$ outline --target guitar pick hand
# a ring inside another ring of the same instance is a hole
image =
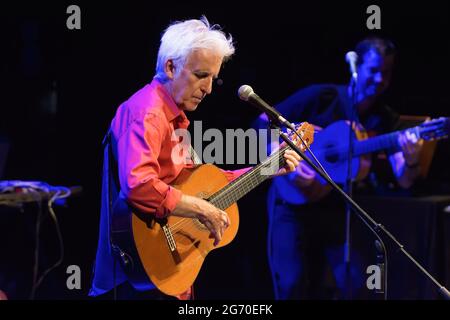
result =
[[[172,215],[198,219],[210,232],[210,238],[215,238],[214,245],[216,247],[221,240],[226,229],[230,224],[230,220],[226,212],[221,210],[210,203],[200,198],[187,195],[183,195],[181,200],[173,212]]]
[[[295,172],[290,178],[297,186],[302,187],[307,187],[311,185],[314,182],[316,175],[315,171],[308,166],[305,162],[300,162],[299,166],[297,167]]]
[[[414,133],[410,133],[409,131],[405,131],[405,132],[400,134],[398,139],[405,161],[405,165],[409,167],[417,167],[419,160],[420,152],[422,148],[423,144],[423,139],[419,139]]]

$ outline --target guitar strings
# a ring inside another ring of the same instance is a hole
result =
[[[236,192],[246,193],[248,188],[252,186],[255,181],[255,177],[257,178],[261,175],[256,175],[258,170],[254,170],[246,176],[241,184],[236,184],[231,183],[215,194],[211,195],[217,206],[225,209],[232,205],[235,201],[229,201],[232,200],[229,194],[236,194]],[[384,142],[391,142],[395,143],[397,140],[397,136],[398,132],[394,132],[377,137],[370,142],[368,140],[356,141],[359,142],[364,142],[368,143],[368,147],[362,149],[361,154],[366,152],[363,150],[377,149],[383,146]],[[325,152],[329,154],[336,154],[341,155],[346,151],[344,146],[336,146],[334,147],[323,150],[315,151],[320,154],[320,153]],[[181,229],[181,227],[187,223],[191,222],[192,219],[188,218],[181,218],[180,221],[172,226],[172,230],[176,233]],[[282,153],[287,147],[277,151],[279,153],[277,161],[285,160],[281,158]],[[260,165],[264,165],[275,160],[275,157],[271,157]],[[314,130],[309,129],[305,129],[306,132],[314,132]],[[239,189],[233,190],[231,189],[235,188],[239,185]],[[191,226],[195,227],[194,222]]]
[[[226,205],[226,204],[230,199],[229,193],[234,193],[238,190],[231,190],[236,188],[237,185],[241,188],[241,192],[246,187],[246,191],[251,184],[262,175],[258,175],[258,170],[251,170],[247,175],[243,176],[241,184],[235,183],[231,183],[222,189],[211,196],[212,200],[217,203],[223,203],[222,207]],[[268,164],[268,163],[273,164],[277,160],[279,164],[282,159],[284,162],[283,151],[290,147],[286,146],[274,153],[273,157],[270,157],[260,164],[258,167],[262,167]],[[171,228],[175,232],[181,229],[185,224],[190,222],[191,218],[180,218],[180,221],[174,224]],[[228,208],[232,203],[226,207]],[[264,177],[265,180],[268,177]],[[223,208],[223,210],[227,208]]]
[[[241,179],[242,179],[241,184],[237,183],[240,179],[237,179],[231,183],[226,186],[222,189],[211,196],[210,198],[214,198],[211,201],[222,204],[221,208],[226,205],[232,198],[228,195],[235,193],[240,190],[242,193],[245,186],[247,190],[260,177],[259,170],[252,170],[248,173],[243,175]],[[276,161],[279,165],[281,161],[285,162],[284,156],[284,151],[290,147],[285,145],[283,148],[278,150],[271,156],[257,166],[258,168],[262,168],[268,164],[272,165]],[[182,218],[177,222],[170,228],[176,232],[179,230],[187,223],[189,223],[192,218]],[[299,130],[301,131],[310,133],[314,133],[314,129],[307,129]],[[234,202],[231,202],[227,207],[231,206]],[[268,176],[263,179],[264,180],[268,178]],[[237,186],[240,189],[236,190]],[[223,211],[227,208],[222,208]]]
[[[366,139],[360,140],[355,141],[355,148],[361,149],[356,154],[356,155],[360,154],[369,153],[377,149],[383,149],[384,143],[392,143],[397,144],[397,136],[398,132],[394,132],[379,136],[370,138],[370,140]],[[324,150],[315,151],[320,154],[320,153],[324,152],[328,155],[346,155],[346,151],[347,146],[343,145],[336,145],[338,146],[329,147]],[[368,144],[365,148],[364,148],[362,143]]]
[[[251,170],[248,174],[244,174],[243,179],[243,183],[241,180],[241,184],[237,183],[239,181],[235,179],[235,183],[231,183],[225,187],[221,190],[211,196],[215,202],[219,204],[223,204],[221,209],[226,209],[235,202],[227,204],[231,199],[228,194],[231,193],[232,194],[238,191],[244,192],[244,188],[247,187],[245,190],[255,182],[255,176],[257,179],[262,176],[258,174],[258,170]],[[276,160],[280,164],[281,160],[285,161],[283,155],[285,150],[289,148],[288,146],[285,146],[263,162],[257,167],[262,167],[268,164],[273,164]],[[189,221],[191,218],[181,218],[183,219],[172,226],[175,230],[185,224],[185,220]],[[314,132],[313,128],[304,130],[305,131]],[[231,190],[237,188],[239,185],[239,190]],[[262,181],[266,179],[268,177],[264,177]],[[228,207],[223,208],[226,204]]]
[[[243,192],[244,189],[248,190],[251,185],[257,180],[260,175],[256,174],[258,170],[254,170],[245,176],[240,184],[233,184],[231,187],[230,184],[211,196],[212,200],[210,201],[213,202],[217,205],[223,210],[224,210],[231,206],[234,202],[228,205],[231,199],[229,193]],[[170,228],[176,232],[181,229],[184,225],[192,220],[191,218],[180,218],[180,221],[177,222]],[[275,155],[267,161],[263,162],[262,165],[269,161],[273,163],[276,158],[279,161],[284,159],[282,152],[284,147],[281,151],[277,151],[279,155]],[[237,190],[231,190],[236,188],[237,185],[241,188]],[[223,207],[228,206],[225,208]]]
[[[244,194],[248,191],[248,187],[252,187],[254,182],[260,182],[256,180],[262,175],[257,175],[258,170],[253,170],[246,176],[245,176],[240,184],[236,183],[232,183],[228,185],[221,190],[211,196],[217,206],[221,207],[224,210],[234,203],[229,195],[230,193],[235,194],[239,192]],[[184,231],[194,228],[197,228],[191,218],[182,218],[176,223],[170,227],[175,237],[184,225],[191,223],[188,229],[184,227]],[[373,140],[367,149],[373,148],[377,148],[377,146],[382,146],[385,141],[392,140],[395,144],[397,132],[392,133],[377,137],[377,140]],[[318,152],[325,152],[333,154],[342,154],[345,150],[345,146],[337,146]],[[264,162],[259,165],[262,166],[273,162],[275,159],[279,161],[284,160],[282,157],[283,153],[281,152],[288,148],[286,147],[278,151],[278,157],[270,157]],[[314,132],[314,130],[309,129],[305,129],[306,132]],[[236,188],[236,186],[240,186],[238,190],[231,190]]]

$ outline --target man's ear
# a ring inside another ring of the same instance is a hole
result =
[[[175,70],[176,68],[173,62],[174,61],[170,59],[165,62],[164,67],[165,74],[166,74],[168,79],[173,80],[175,76],[176,70]]]

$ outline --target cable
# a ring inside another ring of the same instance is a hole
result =
[[[387,251],[384,245],[384,243],[379,241],[380,240],[375,240],[375,245],[377,253],[378,251],[377,258],[378,259],[379,259],[381,254],[383,258],[383,268],[382,273],[384,274],[383,281],[383,291],[379,291],[377,288],[377,293],[383,293],[384,291],[384,299],[387,300],[387,273],[388,261],[386,253]],[[376,263],[379,264],[379,262]]]
[[[33,272],[33,279],[30,297],[31,300],[34,300],[36,291],[46,277],[50,272],[61,264],[64,258],[64,245],[61,231],[57,217],[53,208],[53,205],[55,201],[69,197],[71,194],[70,188],[59,186],[51,186],[47,183],[36,181],[29,181],[11,180],[0,182],[0,193],[15,192],[19,187],[22,193],[31,195],[30,199],[27,199],[28,202],[31,199],[38,204],[38,213],[36,218],[35,239],[34,261]],[[39,265],[40,235],[43,211],[42,210],[43,194],[41,193],[51,195],[47,202],[47,208],[50,215],[54,222],[58,238],[60,255],[58,260],[51,266],[44,271],[38,279]]]
[[[60,192],[58,191],[48,202],[47,204],[48,210],[55,224],[55,226],[58,238],[60,252],[60,256],[59,258],[55,263],[55,264],[50,267],[43,272],[41,276],[37,282],[34,282],[34,290],[36,290],[41,284],[44,279],[50,272],[61,264],[64,258],[64,245],[62,235],[58,221],[57,217],[52,207],[53,202],[57,199],[61,199],[66,197],[69,195],[65,196],[60,196]]]
[[[33,277],[31,291],[30,296],[30,300],[34,300],[35,296],[35,292],[37,287],[35,285],[39,268],[39,261],[40,239],[40,228],[42,213],[42,199],[40,194],[36,192],[38,208],[38,212],[36,217],[35,238],[34,262],[33,267]]]

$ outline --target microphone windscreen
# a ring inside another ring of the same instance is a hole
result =
[[[248,101],[250,95],[254,93],[252,88],[248,85],[242,85],[238,90],[238,95],[241,100]]]
[[[356,52],[352,51],[346,53],[345,58],[348,63],[351,63],[352,60],[355,64],[358,58],[358,56]]]

